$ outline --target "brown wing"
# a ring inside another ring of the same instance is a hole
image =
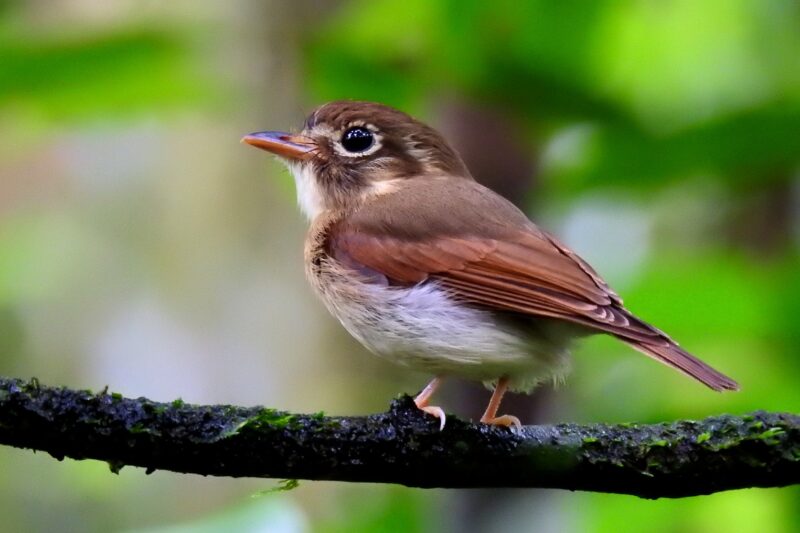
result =
[[[686,352],[660,331],[635,317],[622,307],[622,301],[589,265],[568,248],[537,228],[513,205],[474,182],[452,178],[421,183],[375,199],[341,223],[331,232],[328,244],[330,254],[349,264],[356,264],[381,273],[394,283],[411,284],[433,279],[463,301],[497,310],[561,319],[616,336],[654,359],[680,370],[716,390],[737,388],[736,383]]]

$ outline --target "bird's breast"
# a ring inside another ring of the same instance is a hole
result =
[[[348,332],[372,352],[396,363],[422,371],[438,374],[453,374],[484,381],[495,379],[502,375],[524,375],[527,383],[563,372],[566,353],[563,346],[554,346],[549,340],[540,339],[516,325],[506,322],[496,313],[458,302],[433,280],[409,286],[396,286],[381,282],[331,257],[324,251],[324,238],[311,232],[306,245],[306,273],[310,283],[327,308],[342,324]]]

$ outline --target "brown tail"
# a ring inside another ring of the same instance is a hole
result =
[[[653,344],[637,340],[636,341],[619,337],[634,348],[648,356],[666,365],[676,369],[697,380],[716,391],[731,390],[739,390],[739,384],[687,352],[671,341],[667,344]]]

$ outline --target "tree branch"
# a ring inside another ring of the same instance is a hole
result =
[[[443,432],[438,431],[438,421],[419,412],[407,395],[394,401],[389,412],[362,417],[329,417],[322,414],[298,415],[257,407],[185,405],[181,400],[162,404],[142,398],[126,399],[118,395],[40,386],[37,381],[0,378],[0,444],[45,451],[58,458],[107,460],[115,472],[124,465],[206,475],[395,483],[416,487],[541,487],[631,494],[648,498],[689,496],[747,487],[776,487],[800,483],[800,415],[759,412],[744,416],[720,415],[697,421],[682,421],[650,425],[571,424],[528,426],[518,435],[504,429],[468,423],[450,416]]]

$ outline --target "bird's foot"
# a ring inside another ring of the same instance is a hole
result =
[[[481,418],[480,422],[486,424],[496,426],[503,426],[512,430],[512,432],[520,432],[522,429],[522,425],[520,421],[517,417],[510,415],[503,415],[501,416],[489,418],[485,416]]]
[[[413,399],[417,407],[424,412],[439,419],[440,421],[440,432],[444,428],[446,420],[446,414],[439,406],[429,406],[428,403],[431,397],[439,387],[442,381],[441,377],[437,376]]]
[[[503,396],[508,387],[509,381],[508,376],[504,376],[499,379],[486,410],[480,420],[481,423],[496,426],[503,426],[508,428],[513,432],[517,433],[521,431],[522,425],[519,419],[515,416],[509,415],[496,416],[499,407]]]
[[[422,411],[426,413],[431,416],[438,418],[440,422],[440,431],[444,429],[446,421],[446,415],[443,409],[437,406],[419,405],[417,402],[417,407]]]

